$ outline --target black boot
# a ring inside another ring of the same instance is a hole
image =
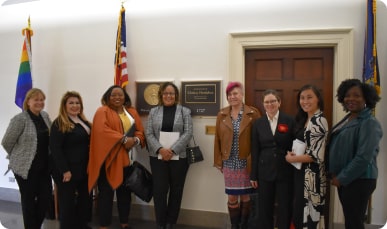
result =
[[[248,222],[250,214],[251,206],[251,201],[246,201],[248,202],[241,202],[241,207],[240,205],[241,213],[241,220],[240,229],[248,229]]]
[[[232,204],[228,203],[228,209],[230,217],[231,225],[231,229],[239,229],[240,217],[240,208],[238,203],[234,204]],[[233,207],[230,207],[231,206]]]

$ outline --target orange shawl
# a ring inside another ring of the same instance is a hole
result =
[[[90,193],[96,184],[98,179],[101,167],[105,162],[106,175],[108,182],[113,189],[117,189],[123,182],[123,168],[130,165],[128,153],[121,143],[115,144],[122,139],[124,133],[121,121],[116,111],[113,110],[107,106],[101,106],[96,112],[93,119],[93,126],[91,134],[88,168],[88,188]],[[134,107],[131,107],[127,109],[128,113],[134,118],[136,126],[135,136],[139,138],[143,148],[145,145],[144,129],[140,117]]]

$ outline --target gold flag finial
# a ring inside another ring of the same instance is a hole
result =
[[[22,29],[22,35],[25,36],[26,32],[27,31],[28,31],[30,36],[34,35],[33,34],[33,30],[31,28],[30,15],[28,18],[28,26],[26,28]]]

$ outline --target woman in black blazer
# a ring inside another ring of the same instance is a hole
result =
[[[295,123],[293,118],[279,111],[281,100],[277,91],[269,89],[263,93],[263,103],[266,113],[259,119],[255,121],[252,132],[252,160],[251,183],[254,188],[259,188],[258,202],[259,226],[260,229],[272,229],[276,227],[280,229],[289,229],[291,218],[293,181],[292,170],[292,165],[286,162],[285,158],[287,151],[291,150],[294,137],[294,129]],[[275,199],[278,204],[277,225],[274,225],[274,209]]]
[[[57,186],[58,190],[60,229],[85,229],[92,228],[87,225],[91,215],[91,199],[88,190],[87,165],[88,165],[90,133],[91,126],[83,114],[83,105],[81,96],[77,92],[71,91],[62,96],[58,117],[55,119],[51,128],[50,139],[50,147],[54,164],[52,175]]]

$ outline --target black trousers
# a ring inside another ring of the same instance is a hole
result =
[[[106,177],[105,166],[102,166],[98,180],[98,191],[99,189],[98,198],[98,210],[99,222],[101,227],[106,227],[110,225],[112,221],[112,210],[113,204],[114,192],[116,193],[117,202],[117,206],[119,217],[120,224],[127,224],[129,220],[129,216],[131,205],[131,191],[121,185],[121,186],[114,191],[112,188],[108,182]],[[125,174],[125,171],[130,168],[126,166],[123,170],[123,174]]]
[[[304,192],[304,177],[305,175],[304,168],[301,168],[301,170],[294,169],[294,195],[293,216],[293,222],[296,229],[302,229],[303,227],[304,207],[305,207]]]
[[[259,224],[258,228],[263,229],[271,229],[275,228],[284,229],[289,229],[291,218],[293,194],[293,189],[292,180],[287,180],[285,179],[281,180],[267,181],[260,179],[258,184],[259,186],[258,205],[259,203]],[[274,210],[275,202],[277,202],[277,206],[276,217],[277,225],[274,225]]]
[[[88,192],[88,182],[87,177],[81,180],[77,180],[71,179],[70,182],[62,182],[62,177],[55,177],[55,181],[57,185],[58,191],[59,211],[60,229],[84,229],[90,220],[91,218],[91,207],[92,203],[91,196]]]
[[[181,205],[185,180],[189,165],[186,158],[181,158],[178,160],[163,161],[158,159],[155,157],[150,157],[150,162],[153,179],[153,195],[155,212],[156,216],[156,220],[157,224],[163,226],[167,224],[176,224],[178,217]]]
[[[338,188],[338,195],[342,206],[345,219],[345,229],[364,229],[364,218],[367,208],[368,201],[371,195],[376,187],[376,179],[358,179],[346,186],[342,186]]]
[[[40,229],[42,225],[44,219],[48,208],[52,193],[52,182],[49,173],[48,169],[42,169],[40,170],[30,170],[27,179],[24,179],[20,176],[15,174],[15,178],[18,184],[21,197],[21,203],[23,216],[23,220],[25,229]]]

